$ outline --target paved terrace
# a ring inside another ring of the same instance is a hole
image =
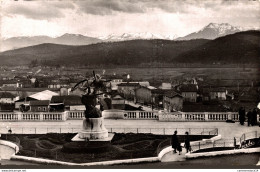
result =
[[[258,126],[252,126],[248,127],[246,122],[245,126],[241,126],[238,122],[234,123],[218,122],[161,122],[157,120],[135,120],[117,119],[119,120],[111,119],[105,119],[105,125],[110,132],[111,127],[115,132],[117,128],[123,128],[136,130],[138,128],[142,129],[147,128],[155,128],[155,130],[151,130],[152,133],[156,134],[156,128],[164,128],[168,129],[166,134],[172,135],[175,129],[187,129],[187,132],[191,128],[218,128],[218,132],[222,137],[224,139],[232,139],[235,137],[240,137],[244,133],[260,130]],[[61,132],[65,133],[70,132],[78,132],[81,128],[82,124],[82,120],[68,120],[70,121],[50,122],[1,122],[0,127],[0,133],[7,133],[8,131],[7,127],[11,127],[13,133],[35,134],[35,130],[38,134],[42,133],[53,132]]]
[[[138,128],[140,129],[151,128],[165,128],[169,131],[165,134],[172,134],[176,128],[184,130],[187,129],[187,132],[191,127],[191,129],[196,128],[218,128],[218,132],[222,137],[224,139],[233,139],[235,136],[240,138],[243,133],[254,131],[258,131],[260,127],[256,126],[252,126],[248,127],[247,125],[241,126],[238,122],[234,123],[218,122],[161,122],[157,120],[123,120],[105,119],[105,125],[109,131],[112,127],[112,129],[121,128],[132,129],[134,130]],[[7,133],[7,126],[12,128],[13,133],[22,133],[21,131],[22,129],[24,134],[28,133],[30,134],[34,134],[36,129],[37,133],[55,132],[67,130],[65,131],[70,132],[76,132],[80,130],[82,124],[82,120],[69,120],[71,121],[53,122],[2,122],[0,126],[0,133]],[[185,154],[186,150],[183,149],[182,155],[174,154],[170,152],[165,155],[162,160],[163,162],[176,161],[185,161]],[[9,157],[14,151],[4,146],[0,146],[1,152],[6,152],[2,156],[0,162],[3,164],[9,164],[14,162],[5,160],[3,159],[9,159]],[[152,130],[151,129],[152,133],[157,130]]]

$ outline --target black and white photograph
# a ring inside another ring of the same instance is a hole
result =
[[[224,169],[239,172],[248,171],[257,172],[260,166],[260,0],[27,0],[0,0],[0,172],[23,172],[44,169],[60,170],[109,169],[170,169],[178,170],[185,169],[191,171],[210,169]]]

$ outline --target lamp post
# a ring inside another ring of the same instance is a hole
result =
[[[9,127],[7,125],[6,127],[7,131]],[[8,132],[6,134],[6,139],[7,141],[7,136]]]

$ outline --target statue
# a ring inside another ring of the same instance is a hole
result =
[[[100,76],[95,74],[94,70],[93,72],[93,81],[90,82],[90,80],[86,79],[76,84],[72,89],[72,91],[76,89],[81,83],[83,88],[84,92],[81,99],[82,103],[84,104],[86,108],[85,113],[85,117],[83,120],[82,131],[81,131],[71,140],[74,141],[87,141],[89,140],[102,141],[112,140],[113,136],[113,134],[108,135],[108,131],[105,127],[104,123],[104,119],[102,116],[101,110],[97,108],[96,109],[98,95],[104,94],[106,91],[106,86],[104,83],[109,81],[102,80]]]
[[[106,93],[106,85],[103,83],[108,82],[109,82],[109,80],[107,81],[102,80],[100,76],[95,74],[94,70],[93,72],[93,76],[94,74],[93,80],[90,84],[88,79],[83,80],[79,82],[73,87],[71,91],[73,91],[81,84],[83,84],[83,89],[85,92],[85,94],[83,94],[81,100],[83,104],[84,104],[86,109],[85,112],[85,118],[98,118],[102,117],[102,114],[100,110],[95,107],[97,104],[97,96],[103,94],[105,91]],[[93,91],[91,91],[91,86],[93,89]]]

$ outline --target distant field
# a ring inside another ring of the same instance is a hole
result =
[[[120,75],[123,74],[130,74],[131,78],[137,80],[146,80],[150,81],[155,80],[167,82],[184,77],[200,77],[209,79],[220,80],[249,80],[258,81],[260,77],[260,70],[257,68],[201,68],[154,68],[156,67],[148,68],[141,68],[137,67],[139,68],[126,68],[92,69],[81,69],[80,71],[84,72],[85,73],[92,73],[92,70],[95,70],[97,74],[98,73],[102,74],[105,69],[105,74],[111,75],[116,74]]]

